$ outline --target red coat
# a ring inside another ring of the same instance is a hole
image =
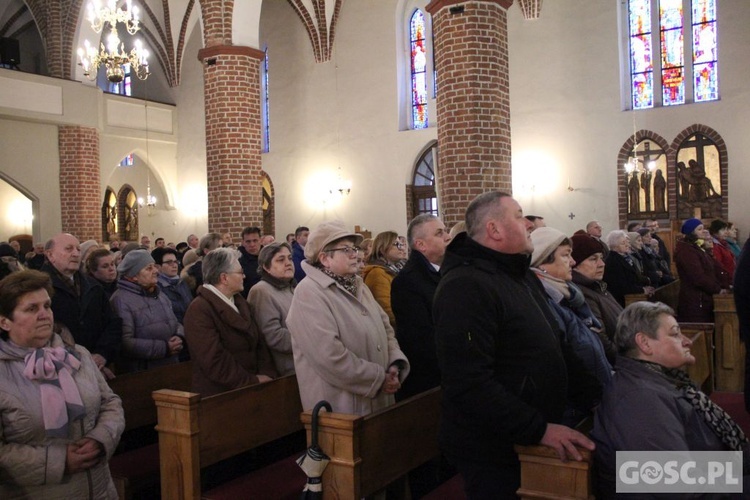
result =
[[[722,286],[717,278],[714,260],[705,251],[694,244],[683,240],[676,243],[674,257],[680,280],[678,311],[678,320],[684,322],[713,322],[713,294],[720,293]]]
[[[730,284],[733,282],[734,272],[735,274],[736,262],[735,257],[725,240],[714,238],[713,254],[715,261],[728,273]]]

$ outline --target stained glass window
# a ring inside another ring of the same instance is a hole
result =
[[[423,153],[418,160],[414,170],[413,181],[412,204],[414,216],[421,214],[426,213],[438,216],[438,204],[435,186],[435,175],[434,154],[437,149],[437,143],[433,142]]]
[[[685,100],[684,55],[683,48],[684,44],[682,0],[660,0],[660,29],[662,76],[662,101],[664,106],[683,104]]]
[[[426,26],[425,19],[423,13],[417,9],[412,15],[410,22],[411,76],[412,110],[413,129],[423,129],[428,127],[427,104],[427,55],[425,34]]]
[[[262,111],[261,115],[262,125],[262,152],[266,153],[270,151],[270,131],[269,108],[269,94],[268,83],[269,79],[268,70],[268,49],[266,48],[264,57],[261,68],[261,101]]]
[[[693,63],[694,96],[695,102],[718,100],[718,66],[717,41],[716,0],[692,0]]]
[[[632,109],[644,109],[659,105],[667,106],[683,104],[692,97],[694,103],[718,99],[717,0],[627,0],[628,11],[630,88]],[[657,40],[651,34],[658,31],[658,47],[653,46]],[[654,62],[652,52],[658,50],[658,58]],[[661,103],[657,91],[661,86]]]
[[[653,107],[653,69],[651,48],[652,44],[651,23],[651,5],[650,0],[629,0],[630,59],[632,103],[633,109],[641,109]]]
[[[124,76],[122,81],[116,83],[108,82],[109,88],[109,92],[111,93],[128,96],[132,96],[132,76],[129,62],[122,65]]]
[[[120,166],[126,167],[133,166],[134,164],[134,156],[133,154],[129,154],[122,159],[120,163]]]

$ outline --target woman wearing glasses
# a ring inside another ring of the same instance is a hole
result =
[[[341,221],[323,222],[311,232],[305,250],[305,261],[301,264],[307,275],[296,288],[287,320],[292,339],[295,366],[303,408],[310,409],[320,400],[327,400],[336,412],[364,415],[393,404],[395,395],[409,371],[408,361],[399,347],[387,317],[357,274],[358,245],[362,242],[362,236],[347,230]]]
[[[378,304],[382,307],[388,316],[391,326],[395,326],[395,317],[392,310],[390,297],[391,283],[400,270],[399,262],[406,258],[406,245],[400,241],[397,233],[392,231],[386,231],[377,235],[373,243],[372,252],[363,271],[364,282],[370,290]]]

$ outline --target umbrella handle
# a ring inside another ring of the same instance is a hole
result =
[[[311,444],[314,448],[318,446],[318,419],[319,413],[321,408],[325,408],[329,413],[332,412],[332,407],[327,401],[323,400],[316,404],[312,412],[312,419]]]

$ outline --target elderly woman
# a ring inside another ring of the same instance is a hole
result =
[[[663,304],[643,301],[631,304],[623,312],[618,323],[615,340],[620,356],[617,362],[617,372],[596,414],[591,435],[596,444],[597,498],[615,498],[616,451],[660,451],[664,450],[727,451],[732,450],[743,451],[746,464],[748,444],[742,431],[732,419],[692,383],[685,372],[679,370],[683,365],[695,363],[695,359],[690,352],[691,341],[682,334],[671,308]]]
[[[203,284],[197,291],[197,296],[190,305],[185,315],[185,328],[193,365],[192,387],[194,391],[206,396],[250,385],[269,381],[277,376],[270,353],[263,337],[258,330],[251,314],[249,305],[241,295],[244,275],[238,259],[240,254],[237,250],[228,248],[217,248],[202,258]]]
[[[712,257],[703,248],[704,241],[710,237],[699,219],[693,218],[685,221],[681,228],[681,232],[685,237],[675,245],[674,259],[680,279],[680,283],[678,303],[678,316],[682,322],[713,322],[713,295],[727,291],[722,288],[722,283],[720,279],[721,273]]]
[[[604,275],[604,279],[612,296],[624,307],[626,294],[638,294],[645,293],[649,295],[654,292],[654,287],[650,286],[647,278],[639,272],[630,253],[631,248],[628,233],[621,230],[614,230],[607,235],[607,244],[610,250],[605,260],[606,264]]]
[[[114,262],[116,256],[107,249],[100,248],[90,251],[87,259],[85,265],[87,273],[97,281],[104,289],[109,299],[117,289],[117,282],[118,278],[116,266]]]
[[[117,291],[113,295],[110,301],[115,311],[122,320],[122,342],[120,358],[117,363],[118,372],[133,372],[179,362],[179,355],[183,348],[184,329],[173,313],[171,302],[160,290],[157,284],[158,268],[147,250],[138,249],[127,253],[118,267],[120,278]]]
[[[392,326],[395,325],[395,317],[392,310],[390,296],[391,283],[400,270],[399,263],[405,256],[405,245],[400,241],[397,233],[392,231],[378,233],[373,243],[372,251],[362,273],[363,280],[378,303],[386,313]]]
[[[258,270],[261,280],[250,289],[247,300],[251,307],[252,315],[270,350],[277,371],[280,376],[288,375],[294,373],[294,363],[290,333],[286,325],[286,318],[292,301],[295,284],[294,275],[295,271],[290,244],[275,242],[263,247],[259,254],[259,265]]]
[[[597,239],[585,233],[577,233],[570,238],[573,247],[572,256],[574,261],[572,273],[572,280],[581,290],[588,305],[602,327],[598,333],[604,347],[609,362],[614,365],[616,357],[616,350],[613,342],[613,338],[618,318],[623,308],[609,292],[607,288],[607,283],[603,281],[605,266],[604,254],[605,250],[604,244]]]
[[[726,271],[728,279],[731,285],[735,272],[736,264],[736,259],[732,251],[729,246],[727,239],[729,232],[729,224],[720,219],[714,219],[709,226],[709,232],[713,242],[713,256],[716,262]]]
[[[166,247],[164,248],[156,248],[151,253],[152,258],[159,269],[159,274],[157,279],[157,283],[161,291],[165,294],[172,304],[172,309],[179,323],[183,324],[185,313],[193,298],[189,286],[179,277],[179,264],[180,258],[176,250]]]
[[[530,234],[534,247],[531,263],[531,268],[542,283],[550,306],[558,321],[560,328],[564,333],[563,340],[588,371],[597,378],[603,388],[611,379],[612,367],[608,360],[603,346],[597,334],[601,329],[601,325],[587,304],[582,292],[572,281],[572,266],[576,265],[572,257],[572,241],[558,230],[550,227],[539,227]],[[600,391],[596,396],[596,403],[600,395]]]
[[[45,499],[80,498],[118,499],[107,462],[114,452],[125,425],[120,398],[111,391],[88,351],[79,345],[67,346],[53,331],[53,316],[50,297],[52,286],[48,274],[30,270],[15,273],[0,282],[0,497],[6,499],[22,498]]]
[[[341,221],[321,223],[310,235],[305,250],[306,259],[302,264],[307,277],[297,286],[287,320],[287,325],[291,333],[295,365],[303,408],[310,409],[321,400],[327,400],[337,412],[365,415],[395,403],[394,395],[409,372],[408,361],[400,349],[387,315],[378,304],[370,291],[356,274],[358,249],[363,237],[347,230]]]

